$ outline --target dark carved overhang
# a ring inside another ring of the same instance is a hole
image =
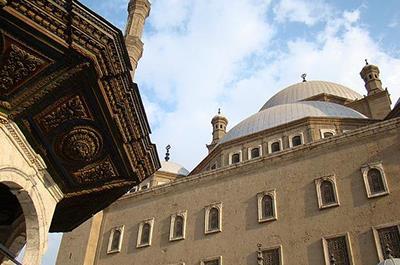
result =
[[[66,195],[57,205],[50,230],[54,232],[71,230],[100,210],[106,207],[138,183],[155,172],[160,166],[155,145],[151,143],[149,136],[150,130],[137,85],[132,82],[130,73],[131,67],[122,34],[119,30],[78,2],[69,0],[2,0],[0,12],[1,33],[0,38],[0,106],[19,126],[32,146],[45,160],[52,177]]]

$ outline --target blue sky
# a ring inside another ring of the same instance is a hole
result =
[[[136,77],[152,129],[152,140],[157,144],[160,157],[164,156],[164,146],[171,144],[171,156],[174,161],[182,164],[190,170],[207,154],[205,145],[211,141],[211,119],[219,107],[228,119],[230,128],[246,117],[254,113],[276,92],[291,84],[301,81],[300,75],[307,72],[309,80],[328,80],[345,85],[363,94],[367,94],[359,74],[366,58],[380,67],[383,86],[388,88],[394,103],[400,95],[400,2],[396,0],[329,0],[153,0],[150,16],[147,20],[143,38],[144,53],[137,70]],[[123,30],[126,22],[128,0],[82,0],[83,3]],[[49,250],[42,262],[46,265],[54,264],[60,236],[52,233],[49,243]]]

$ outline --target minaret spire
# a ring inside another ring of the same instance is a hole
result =
[[[221,114],[221,110],[222,109],[218,108],[218,114],[213,117],[211,121],[212,126],[213,130],[212,134],[213,136],[211,144],[207,145],[209,152],[212,150],[219,141],[221,139],[225,136],[226,132],[226,127],[228,123],[228,122],[227,118],[222,115]]]
[[[149,14],[151,5],[149,0],[130,0],[128,7],[128,20],[125,33],[125,41],[128,52],[133,69],[132,74],[132,79],[138,64],[138,62],[142,56],[143,50],[143,43],[141,39],[143,33],[145,20]]]

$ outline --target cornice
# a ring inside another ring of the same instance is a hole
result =
[[[374,123],[380,120],[367,119],[347,118],[318,117],[306,117],[304,118],[271,128],[267,129],[226,142],[221,144],[217,144],[207,156],[193,169],[189,175],[200,173],[198,171],[209,163],[217,155],[223,150],[242,143],[253,141],[259,138],[264,137],[267,135],[271,135],[294,128],[300,126],[304,126],[309,125],[313,123],[312,125],[331,125],[336,123],[357,124],[367,124]]]
[[[254,164],[268,161],[272,162],[277,161],[282,161],[293,158],[294,155],[300,154],[305,151],[314,151],[356,140],[370,136],[379,134],[392,129],[400,128],[400,117],[389,120],[378,122],[349,132],[320,140],[290,149],[287,149],[275,154],[271,154],[255,159],[242,162],[241,163],[227,166],[214,170],[188,176],[166,184],[152,187],[149,189],[127,194],[123,196],[117,201],[115,203],[129,199],[143,199],[170,192],[183,185],[196,184],[202,181],[210,181],[218,178],[229,177],[237,171],[250,169]]]

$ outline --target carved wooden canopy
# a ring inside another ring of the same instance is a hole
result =
[[[137,85],[133,83],[130,74],[131,67],[122,34],[119,30],[78,2],[70,0],[0,0],[0,52],[0,106],[19,126],[34,149],[44,158],[52,177],[66,195],[57,206],[51,226],[51,232],[69,231],[114,201],[140,181],[149,176],[160,167],[155,145],[151,143],[149,136],[150,130]]]

